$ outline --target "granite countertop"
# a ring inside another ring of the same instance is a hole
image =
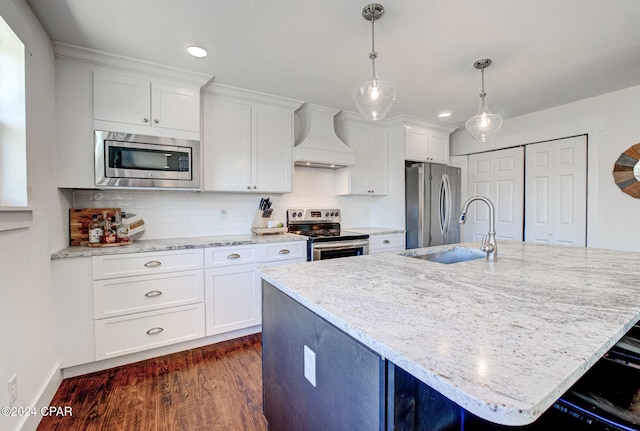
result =
[[[506,425],[524,425],[536,420],[640,319],[640,273],[637,269],[640,253],[499,241],[499,261],[491,262],[481,259],[448,265],[392,254],[360,256],[273,267],[259,267],[261,276],[289,296],[474,414],[490,421]],[[408,255],[431,253],[454,247],[450,245],[410,251]],[[478,248],[478,242],[461,245]]]
[[[286,233],[288,234],[260,235],[247,234],[235,235],[160,239],[138,240],[129,245],[117,247],[105,247],[71,246],[52,254],[51,259],[69,258],[74,257],[108,255],[113,254],[136,253],[211,247],[232,246],[238,245],[296,241],[306,241],[307,237]]]
[[[375,227],[354,227],[352,228],[344,228],[345,231],[355,232],[364,234],[373,235],[399,234],[402,233],[402,234],[406,232],[404,229],[391,228]]]

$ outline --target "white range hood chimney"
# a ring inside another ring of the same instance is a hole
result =
[[[293,159],[296,166],[305,166],[337,169],[342,167],[356,165],[356,154],[335,135],[334,117],[340,110],[310,104],[306,104],[295,113],[299,120],[299,138],[296,142],[293,151]]]

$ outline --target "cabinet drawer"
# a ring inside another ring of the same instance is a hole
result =
[[[307,251],[306,249],[307,241],[294,241],[292,242],[266,244],[261,244],[261,263],[266,264],[270,262],[286,260],[298,260],[304,257],[305,261]]]
[[[93,279],[96,280],[114,278],[127,276],[131,276],[187,270],[201,269],[203,264],[203,249],[190,249],[188,250],[180,250],[160,252],[121,254],[117,255],[93,256]]]
[[[205,249],[205,265],[207,268],[254,263],[259,262],[259,245],[245,245],[243,246],[219,247],[209,248]]]
[[[405,234],[388,234],[386,235],[374,235],[370,236],[369,240],[370,252],[401,250],[404,250],[405,246],[404,242],[405,240]]]
[[[93,281],[94,301],[94,318],[99,319],[155,310],[159,309],[196,303],[204,300],[203,274],[202,270],[200,270],[163,274]]]
[[[197,304],[188,306],[178,307],[165,310],[142,313],[134,315],[98,320],[94,323],[96,346],[96,359],[99,360],[122,355],[203,337],[205,331],[204,304]]]

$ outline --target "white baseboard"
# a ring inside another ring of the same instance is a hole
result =
[[[56,393],[57,390],[62,380],[62,373],[60,369],[60,365],[56,364],[47,382],[46,381],[39,393],[37,400],[33,405],[36,409],[37,414],[35,415],[26,416],[22,424],[18,429],[22,431],[35,431],[37,428],[43,416],[41,415],[42,408],[49,406]]]
[[[152,358],[212,344],[244,336],[261,332],[261,325],[256,326],[226,333],[192,340],[176,344],[153,349],[98,361],[61,369],[63,379],[64,378],[74,377],[90,373],[133,363]]]

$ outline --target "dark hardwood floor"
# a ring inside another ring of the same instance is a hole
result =
[[[43,417],[37,431],[74,431],[107,430],[146,431],[183,430],[187,431],[214,430],[267,430],[267,425],[262,409],[261,335],[254,335],[152,359],[120,367],[63,380],[50,405],[58,407],[71,406],[73,416],[61,417]]]

